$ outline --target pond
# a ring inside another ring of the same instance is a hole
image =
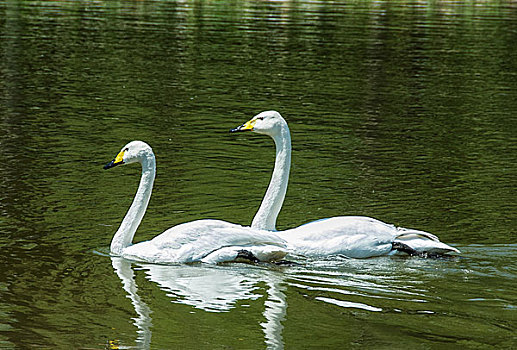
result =
[[[97,349],[320,349],[325,348],[504,349],[517,347],[517,231],[517,118],[517,5],[512,1],[79,1],[6,1],[0,1],[0,170],[0,348]],[[436,259],[398,256],[355,260],[337,256],[304,260],[293,266],[272,266],[268,264],[144,264],[108,256],[109,244],[137,189],[140,169],[137,165],[106,171],[101,170],[129,140],[144,140],[152,146],[157,158],[157,176],[151,201],[134,241],[147,240],[177,224],[209,217],[249,226],[269,183],[275,155],[274,143],[267,136],[227,132],[263,110],[278,110],[290,125],[293,148],[289,188],[276,226],[280,231],[318,219],[343,215],[362,215],[433,233],[462,252],[459,256]]]

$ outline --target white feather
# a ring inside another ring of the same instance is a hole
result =
[[[391,255],[395,253],[394,248],[399,243],[408,247],[416,253],[444,253],[455,252],[459,254],[459,250],[439,241],[435,235],[422,231],[400,228],[394,226],[372,218],[359,216],[340,216],[316,221],[297,227],[283,231],[276,231],[278,235],[286,240],[291,252],[307,256],[321,256],[338,254],[353,258],[364,258],[383,255]],[[270,136],[274,140],[276,147],[276,160],[271,180],[261,205],[254,218],[251,227],[266,230],[275,231],[276,221],[284,200],[287,189],[291,159],[291,141],[289,128],[284,118],[277,111],[266,111],[257,115],[246,123],[231,131],[252,131]]]
[[[150,146],[140,141],[133,141],[125,146],[114,161],[104,168],[108,168],[120,164],[127,164],[135,162],[142,164],[142,174],[139,186],[132,204],[113,238],[110,249],[112,254],[135,260],[156,263],[207,262],[212,263],[231,261],[235,260],[241,250],[248,250],[262,261],[272,261],[282,259],[287,253],[285,241],[272,232],[264,231],[238,225],[219,220],[199,220],[178,225],[170,228],[161,234],[148,241],[132,244],[133,238],[146,210],[151,194],[155,176],[155,157]]]

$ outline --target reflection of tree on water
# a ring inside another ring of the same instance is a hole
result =
[[[283,284],[283,276],[280,272],[272,271],[266,268],[236,264],[214,266],[198,265],[166,265],[138,264],[137,268],[143,270],[146,274],[147,279],[157,284],[170,297],[172,302],[189,305],[208,312],[227,312],[236,307],[238,301],[259,299],[262,295],[257,292],[261,282],[267,284],[267,298],[264,303],[265,307],[263,313],[266,321],[261,323],[268,348],[283,349],[282,327],[281,323],[285,316],[287,304]],[[116,273],[123,283],[123,287],[132,303],[138,316],[134,320],[134,325],[138,328],[137,347],[149,348],[151,343],[152,326],[151,309],[137,294],[138,288],[134,277],[135,273],[129,261],[121,258],[112,257],[112,264]]]

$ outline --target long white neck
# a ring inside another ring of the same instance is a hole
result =
[[[151,195],[156,172],[155,156],[151,153],[144,158],[141,163],[142,167],[142,173],[138,189],[131,206],[125,216],[119,228],[112,239],[110,250],[112,254],[121,255],[124,249],[131,245],[134,236],[147,208]]]
[[[276,223],[277,217],[280,211],[286,194],[290,169],[291,157],[291,140],[288,125],[284,124],[280,131],[272,136],[276,147],[276,154],[275,165],[271,180],[263,200],[259,209],[253,219],[251,227],[253,228],[272,231],[276,231]]]

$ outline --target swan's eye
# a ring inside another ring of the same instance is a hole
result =
[[[255,119],[260,120],[264,120],[264,117],[258,117]]]
[[[126,152],[129,151],[129,148],[126,148],[122,151]]]

